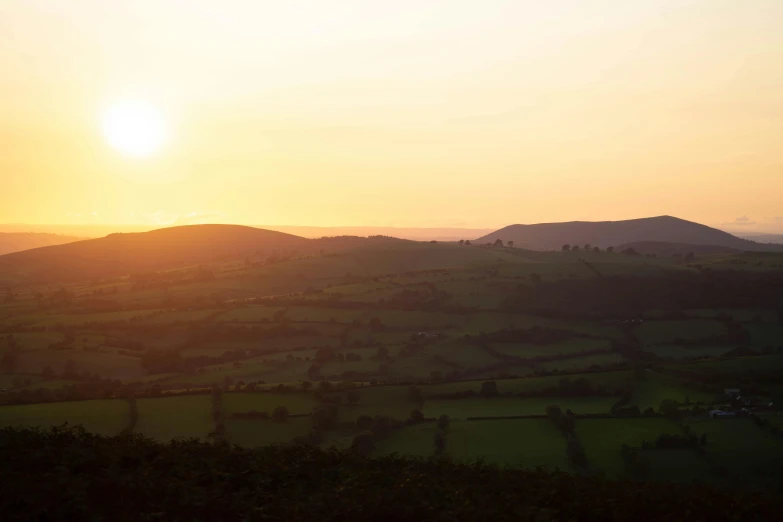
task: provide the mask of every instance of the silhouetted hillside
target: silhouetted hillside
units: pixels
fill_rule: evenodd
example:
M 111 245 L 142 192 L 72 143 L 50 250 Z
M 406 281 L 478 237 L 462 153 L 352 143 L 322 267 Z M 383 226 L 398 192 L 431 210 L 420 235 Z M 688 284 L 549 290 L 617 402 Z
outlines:
M 12 276 L 31 282 L 45 282 L 100 278 L 193 265 L 255 254 L 269 255 L 303 253 L 317 246 L 309 240 L 284 233 L 234 225 L 194 225 L 168 228 L 139 233 L 113 234 L 102 238 L 34 249 L 0 256 L 0 273 L 7 277 Z
M 620 221 L 547 223 L 528 225 L 510 225 L 474 241 L 478 243 L 494 242 L 499 239 L 505 242 L 513 241 L 517 247 L 541 250 L 558 250 L 565 244 L 598 246 L 602 248 L 636 242 L 662 242 L 727 247 L 739 250 L 765 250 L 778 251 L 783 250 L 783 246 L 763 244 L 739 238 L 726 232 L 696 223 L 669 216 L 654 217 Z
M 0 255 L 36 248 L 54 245 L 58 245 L 82 240 L 85 238 L 47 233 L 0 233 Z

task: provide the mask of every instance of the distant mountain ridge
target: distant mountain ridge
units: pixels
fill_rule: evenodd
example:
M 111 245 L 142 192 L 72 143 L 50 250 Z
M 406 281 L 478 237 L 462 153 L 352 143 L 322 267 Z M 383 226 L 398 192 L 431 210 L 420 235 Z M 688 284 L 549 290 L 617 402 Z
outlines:
M 84 238 L 72 236 L 47 233 L 34 233 L 22 232 L 4 233 L 0 232 L 0 255 L 41 247 L 68 243 L 82 240 Z
M 765 244 L 743 239 L 723 231 L 704 225 L 670 216 L 653 217 L 618 221 L 586 222 L 582 221 L 525 225 L 517 224 L 508 226 L 475 240 L 476 243 L 494 242 L 499 239 L 505 242 L 513 241 L 516 247 L 534 250 L 559 250 L 564 244 L 581 245 L 589 244 L 603 248 L 629 243 L 648 242 L 656 242 L 725 247 L 743 251 L 783 251 L 783 245 Z
M 106 237 L 86 240 L 60 245 L 37 248 L 0 256 L 0 275 L 12 274 L 21 275 L 28 281 L 47 282 L 111 277 L 139 272 L 169 269 L 254 254 L 274 255 L 278 253 L 307 250 L 310 245 L 310 240 L 284 233 L 235 225 L 192 225 L 159 229 L 147 232 L 110 234 Z
M 209 225 L 192 225 L 164 228 L 146 232 L 116 233 L 100 238 L 78 241 L 66 244 L 32 249 L 0 256 L 0 281 L 24 281 L 30 283 L 47 283 L 116 277 L 142 272 L 158 271 L 210 263 L 221 260 L 251 258 L 258 260 L 273 256 L 302 255 L 339 252 L 371 246 L 378 247 L 392 246 L 411 241 L 381 236 L 368 237 L 340 236 L 317 239 L 309 239 L 281 232 L 238 225 L 213 224 Z

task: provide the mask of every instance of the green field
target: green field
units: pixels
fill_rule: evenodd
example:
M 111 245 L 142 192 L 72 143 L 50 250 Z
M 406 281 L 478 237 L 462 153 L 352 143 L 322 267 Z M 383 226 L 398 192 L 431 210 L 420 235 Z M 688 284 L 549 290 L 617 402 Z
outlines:
M 16 317 L 14 318 L 14 322 L 36 326 L 75 325 L 98 323 L 110 323 L 119 322 L 123 323 L 132 319 L 144 317 L 153 316 L 161 310 L 151 309 L 144 310 L 134 310 L 113 312 L 78 314 L 53 314 L 42 312 Z
M 29 385 L 31 386 L 44 380 L 44 378 L 38 375 L 30 374 L 27 375 L 23 374 L 0 374 L 0 389 L 9 389 L 26 386 L 25 382 L 29 381 Z
M 702 481 L 713 482 L 714 478 L 711 473 L 709 460 L 705 458 L 697 452 L 689 449 L 654 449 L 644 451 L 644 455 L 650 460 L 650 478 L 654 480 L 662 480 L 685 483 L 695 481 Z
M 695 388 L 688 388 L 674 380 L 666 380 L 648 372 L 647 379 L 635 381 L 631 403 L 638 406 L 642 411 L 651 406 L 657 412 L 662 401 L 666 399 L 672 399 L 682 404 L 691 403 L 713 404 L 722 394 Z
M 309 414 L 318 403 L 313 394 L 300 392 L 283 393 L 265 392 L 258 392 L 254 393 L 223 393 L 223 406 L 226 414 L 241 412 L 257 411 L 271 414 L 274 409 L 279 406 L 284 406 L 288 409 L 290 414 Z
M 560 406 L 563 411 L 570 409 L 577 414 L 609 413 L 613 404 L 617 402 L 618 398 L 608 397 L 564 398 L 560 397 L 542 398 L 513 398 L 498 397 L 494 398 L 470 398 L 454 400 L 426 400 L 423 411 L 426 417 L 437 417 L 441 415 L 446 415 L 455 418 L 508 416 L 527 415 L 544 415 L 548 406 L 555 404 Z
M 263 420 L 229 419 L 225 420 L 226 432 L 226 438 L 229 443 L 249 448 L 278 444 L 290 443 L 297 437 L 306 435 L 311 430 L 311 422 L 309 418 L 290 418 L 283 421 Z
M 376 448 L 372 456 L 384 456 L 396 453 L 403 455 L 410 455 L 424 457 L 429 457 L 433 456 L 435 450 L 434 441 L 436 429 L 436 423 L 432 422 L 424 422 L 399 429 L 394 431 L 387 437 L 376 442 Z
M 743 374 L 750 376 L 760 376 L 766 374 L 776 378 L 783 369 L 783 355 L 772 355 L 768 356 L 748 357 L 735 358 L 716 361 L 700 362 L 681 367 L 692 372 L 716 376 L 726 375 Z
M 743 322 L 762 321 L 760 322 L 771 323 L 776 322 L 778 318 L 776 312 L 771 310 L 757 309 L 698 309 L 694 310 L 687 310 L 686 313 L 696 317 L 706 317 L 710 318 L 730 316 L 735 321 Z
M 755 425 L 751 419 L 745 418 L 711 419 L 704 416 L 686 421 L 694 433 L 699 435 L 707 434 L 705 449 L 713 466 L 723 470 L 736 480 L 759 482 L 766 482 L 771 474 L 783 464 L 783 439 L 778 435 L 771 434 Z
M 167 442 L 175 438 L 196 438 L 204 440 L 208 434 L 214 431 L 215 425 L 212 415 L 212 404 L 210 395 L 193 395 L 172 397 L 141 399 L 137 401 L 139 417 L 135 432 L 160 441 Z
M 354 422 L 361 414 L 370 416 L 383 415 L 399 420 L 409 419 L 411 411 L 421 406 L 410 399 L 408 393 L 408 387 L 400 386 L 380 386 L 356 389 L 360 397 L 356 404 L 344 404 L 340 406 L 339 413 L 340 420 L 344 422 Z
M 27 332 L 25 333 L 16 333 L 4 335 L 0 335 L 0 353 L 10 350 L 13 344 L 15 350 L 22 351 L 28 351 L 44 349 L 48 348 L 52 344 L 59 343 L 65 339 L 65 335 L 55 332 Z
M 597 368 L 609 368 L 627 361 L 623 356 L 617 353 L 608 353 L 606 354 L 600 354 L 576 357 L 545 362 L 536 364 L 536 368 L 548 370 L 570 371 L 585 370 Z
M 478 367 L 491 365 L 500 363 L 502 361 L 495 357 L 477 345 L 461 339 L 443 342 L 427 348 L 427 352 L 433 356 L 440 357 L 447 361 L 452 362 L 464 367 Z
M 640 447 L 643 441 L 654 443 L 658 436 L 665 433 L 672 434 L 680 434 L 682 429 L 674 422 L 665 418 L 632 418 L 628 419 L 581 419 L 576 421 L 575 433 L 584 447 L 589 464 L 591 468 L 604 473 L 610 478 L 619 478 L 625 475 L 624 464 L 620 451 L 623 444 L 633 447 Z
M 446 444 L 446 453 L 456 460 L 465 461 L 474 461 L 479 460 L 503 466 L 532 467 L 544 467 L 554 469 L 568 470 L 569 466 L 566 457 L 566 441 L 549 419 L 515 419 L 509 420 L 475 421 L 456 421 L 451 423 L 447 431 Z
M 599 339 L 580 338 L 576 337 L 561 342 L 545 345 L 537 345 L 525 343 L 498 343 L 492 344 L 492 348 L 496 351 L 500 353 L 526 359 L 540 357 L 547 357 L 563 355 L 579 354 L 587 351 L 600 350 L 608 350 L 611 346 L 609 340 Z
M 117 435 L 126 427 L 129 421 L 129 410 L 127 402 L 123 400 L 94 400 L 86 401 L 55 403 L 46 403 L 5 406 L 0 406 L 0 427 L 11 426 L 34 426 L 47 427 L 65 424 L 83 426 L 87 431 L 103 435 Z
M 647 321 L 637 327 L 634 332 L 636 336 L 644 346 L 675 343 L 677 339 L 690 340 L 700 340 L 727 334 L 727 328 L 719 321 L 708 319 L 693 319 L 691 320 L 673 320 Z
M 631 377 L 631 371 L 616 371 L 589 373 L 578 375 L 518 378 L 512 379 L 496 379 L 498 389 L 500 393 L 509 393 L 531 392 L 556 387 L 561 380 L 565 378 L 572 380 L 585 379 L 595 386 L 600 386 L 607 390 L 615 390 L 624 388 Z M 425 395 L 452 393 L 462 392 L 470 390 L 479 393 L 483 381 L 479 380 L 464 381 L 424 386 L 422 388 Z
M 656 345 L 658 346 L 647 347 L 642 351 L 653 354 L 659 357 L 669 357 L 677 359 L 688 359 L 706 357 L 719 357 L 735 348 L 735 346 L 722 345 L 714 346 L 688 346 L 666 345 Z
M 442 360 L 435 360 L 433 356 L 426 353 L 416 354 L 417 355 L 401 358 L 397 358 L 388 364 L 388 376 L 393 379 L 406 380 L 427 380 L 431 378 L 431 373 L 435 371 L 445 373 L 452 370 L 454 368 Z
M 774 349 L 783 348 L 783 324 L 763 323 L 765 324 L 747 324 L 743 326 L 750 333 L 750 344 L 756 348 L 764 348 L 769 347 Z
M 47 366 L 59 375 L 65 371 L 69 361 L 73 362 L 72 366 L 77 373 L 89 372 L 107 378 L 129 381 L 142 377 L 145 373 L 138 358 L 114 353 L 100 353 L 78 350 L 54 350 L 45 349 L 25 352 L 19 354 L 15 372 L 40 375 Z
M 212 316 L 218 316 L 223 313 L 223 310 L 217 309 L 203 309 L 201 310 L 163 310 L 153 315 L 143 317 L 139 319 L 139 323 L 149 324 L 184 323 L 191 322 L 199 322 Z

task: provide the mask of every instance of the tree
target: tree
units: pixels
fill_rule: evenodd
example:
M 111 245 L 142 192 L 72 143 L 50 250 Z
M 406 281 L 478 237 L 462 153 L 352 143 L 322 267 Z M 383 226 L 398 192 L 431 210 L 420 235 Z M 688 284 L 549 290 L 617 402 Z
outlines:
M 572 246 L 571 251 L 579 251 L 580 249 L 581 248 L 577 245 L 573 245 L 575 246 Z
M 600 252 L 600 248 L 597 246 L 596 245 L 593 249 L 593 250 L 595 253 L 599 253 Z
M 438 419 L 437 424 L 438 428 L 445 431 L 449 426 L 450 422 L 450 420 L 449 416 L 445 415 L 441 415 Z
M 675 417 L 679 415 L 679 410 L 678 405 L 676 401 L 672 399 L 665 399 L 660 402 L 659 408 L 659 412 L 671 417 Z
M 513 248 L 514 244 L 514 241 L 512 240 L 508 241 L 507 240 L 507 245 L 509 248 Z
M 356 423 L 358 429 L 363 430 L 369 430 L 372 425 L 373 421 L 372 417 L 368 415 L 360 415 L 357 419 Z
M 497 387 L 497 383 L 494 381 L 485 381 L 482 385 L 480 392 L 481 395 L 485 397 L 496 397 L 499 393 Z
M 336 424 L 338 412 L 338 408 L 333 404 L 323 404 L 312 409 L 310 417 L 313 429 L 321 431 L 327 430 L 331 428 Z
M 353 439 L 351 448 L 360 455 L 366 456 L 370 455 L 375 448 L 374 441 L 375 443 L 375 434 L 368 430 L 356 435 Z
M 614 247 L 612 246 L 610 246 L 606 248 L 606 252 L 611 253 L 615 252 L 614 251 Z
M 571 245 L 569 244 L 564 244 L 561 249 L 563 251 L 570 251 L 571 249 Z
M 584 245 L 584 249 L 585 251 L 589 251 L 593 248 L 592 247 L 589 243 Z
M 369 321 L 369 326 L 371 330 L 375 331 L 379 331 L 383 329 L 383 325 L 381 321 L 378 317 L 372 317 Z
M 465 245 L 470 245 L 472 244 L 470 240 L 466 240 L 465 243 Z
M 308 390 L 312 387 L 312 382 L 310 381 L 302 381 L 300 385 L 301 386 L 303 390 L 307 391 Z
M 465 241 L 463 240 L 459 240 L 458 243 L 460 245 L 464 245 L 465 243 Z
M 416 423 L 418 423 L 424 420 L 424 417 L 422 412 L 418 409 L 413 409 L 415 410 L 412 410 L 409 418 L 411 422 Z
M 496 239 L 493 245 L 496 247 L 501 247 L 503 246 L 503 242 L 500 238 Z
M 435 435 L 434 442 L 436 455 L 441 455 L 445 449 L 446 443 L 446 437 L 445 432 L 441 429 L 437 429 Z

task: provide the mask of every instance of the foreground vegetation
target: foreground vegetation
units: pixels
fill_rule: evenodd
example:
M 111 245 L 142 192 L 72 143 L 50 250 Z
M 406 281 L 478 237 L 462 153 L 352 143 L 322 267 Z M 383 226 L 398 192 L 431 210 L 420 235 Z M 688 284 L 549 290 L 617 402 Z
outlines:
M 644 484 L 632 481 L 608 481 L 600 478 L 534 470 L 504 469 L 486 465 L 463 465 L 452 463 L 449 458 L 423 459 L 395 456 L 367 459 L 352 452 L 324 451 L 305 446 L 273 446 L 251 451 L 225 445 L 183 441 L 163 445 L 138 436 L 102 437 L 74 430 L 33 431 L 35 430 L 0 429 L 0 465 L 4 478 L 0 494 L 0 512 L 5 520 L 103 520 L 126 521 L 153 520 L 287 520 L 362 521 L 370 519 L 395 520 L 661 520 L 665 518 L 690 521 L 769 520 L 780 518 L 780 497 L 736 490 L 720 490 L 704 485 Z

